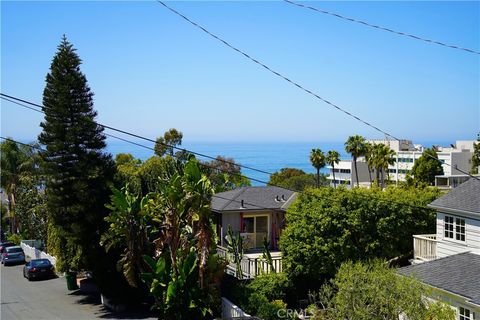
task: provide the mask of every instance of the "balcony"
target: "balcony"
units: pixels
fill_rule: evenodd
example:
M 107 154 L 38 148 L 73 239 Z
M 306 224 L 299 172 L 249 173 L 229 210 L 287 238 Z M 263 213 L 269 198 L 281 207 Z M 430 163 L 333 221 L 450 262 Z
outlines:
M 417 260 L 428 261 L 436 259 L 436 244 L 437 246 L 436 234 L 429 234 L 425 235 L 413 235 L 414 245 L 414 259 Z
M 282 259 L 281 252 L 277 251 L 271 251 L 273 268 L 276 270 L 272 270 L 272 266 L 264 259 L 262 257 L 262 253 L 255 252 L 245 253 L 244 254 L 240 264 L 241 266 L 242 274 L 241 279 L 251 279 L 261 274 L 267 274 L 273 272 L 282 272 Z M 217 246 L 217 251 L 218 255 L 222 257 L 229 263 L 226 268 L 226 273 L 236 276 L 236 265 L 232 262 L 233 258 L 226 248 L 221 246 Z

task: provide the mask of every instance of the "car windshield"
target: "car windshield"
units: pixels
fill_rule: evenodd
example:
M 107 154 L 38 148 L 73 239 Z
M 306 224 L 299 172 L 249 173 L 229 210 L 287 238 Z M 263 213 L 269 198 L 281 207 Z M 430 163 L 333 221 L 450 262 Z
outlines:
M 31 265 L 37 267 L 43 266 L 47 266 L 50 265 L 50 261 L 46 259 L 41 259 L 37 260 L 33 260 L 31 261 Z
M 18 253 L 23 252 L 22 248 L 7 248 L 7 252 L 10 253 Z

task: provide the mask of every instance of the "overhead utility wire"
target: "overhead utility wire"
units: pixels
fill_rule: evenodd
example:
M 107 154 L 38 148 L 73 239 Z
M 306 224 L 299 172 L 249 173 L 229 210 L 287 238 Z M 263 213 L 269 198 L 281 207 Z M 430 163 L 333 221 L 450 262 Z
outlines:
M 42 110 L 36 109 L 26 105 L 27 104 L 42 108 L 42 106 L 38 104 L 22 99 L 1 93 L 0 94 L 0 98 L 15 104 L 40 113 L 44 113 Z M 271 175 L 271 173 L 251 167 L 247 167 L 233 162 L 205 155 L 188 150 L 189 149 L 180 148 L 163 143 L 163 145 L 170 147 L 189 153 L 197 155 L 202 156 L 222 162 L 232 164 L 237 166 L 264 173 Z M 119 129 L 97 123 L 99 125 L 105 128 L 138 138 L 142 139 L 147 141 L 156 143 L 156 141 L 148 138 Z M 470 177 L 480 181 L 480 178 L 460 169 L 456 166 L 451 166 L 453 165 L 447 163 L 443 163 L 438 159 L 427 153 L 424 153 L 429 157 L 457 170 L 462 173 L 467 175 Z M 242 174 L 241 176 L 257 182 L 271 185 L 275 186 L 272 184 L 255 178 L 251 178 Z M 124 141 L 138 145 L 137 143 L 130 141 L 124 140 Z M 297 190 L 287 189 L 289 190 L 295 192 L 302 192 Z M 285 189 L 287 188 L 280 186 L 276 186 Z M 142 146 L 150 149 L 151 147 Z M 123 139 L 118 137 L 114 137 L 118 139 Z M 23 101 L 21 103 L 17 101 Z
M 167 147 L 180 151 L 186 152 L 202 157 L 214 160 L 233 165 L 246 169 L 264 174 L 271 175 L 274 173 L 244 165 L 227 160 L 223 159 L 219 159 L 215 157 L 176 146 L 161 142 L 158 142 L 160 144 Z M 41 108 L 46 108 L 39 104 L 35 103 L 3 93 L 0 93 L 0 98 L 5 100 L 35 111 L 41 113 L 45 113 L 42 111 L 29 106 L 33 106 Z M 96 122 L 99 126 L 104 128 L 124 134 L 153 143 L 158 143 L 157 141 L 143 136 L 120 129 L 107 125 Z
M 290 79 L 278 72 L 261 62 L 251 56 L 243 51 L 232 45 L 228 42 L 204 28 L 204 27 L 193 21 L 181 13 L 172 8 L 160 0 L 155 0 L 160 4 L 172 12 L 209 35 L 222 43 L 233 50 L 239 53 L 248 59 L 261 66 L 265 69 L 295 86 L 305 92 L 324 102 L 329 105 L 353 118 L 362 123 L 372 128 L 386 136 L 392 138 L 393 140 L 400 141 L 400 139 L 385 131 L 384 131 L 344 109 L 304 87 L 296 82 Z M 475 179 L 480 180 L 480 178 L 474 176 L 469 173 L 455 167 L 449 164 L 445 163 L 447 165 L 454 168 L 459 171 Z M 439 161 L 439 159 L 427 154 L 430 157 Z
M 324 98 L 287 77 L 280 73 L 241 50 L 209 31 L 205 28 L 169 6 L 163 2 L 159 0 L 156 1 L 172 12 L 177 15 L 204 32 L 245 57 L 253 62 L 286 81 L 312 96 L 320 100 L 334 108 L 344 113 L 362 123 L 368 126 L 385 135 L 387 135 L 399 141 L 399 139 L 386 132 L 362 119 L 332 102 Z
M 302 190 L 284 187 L 276 184 L 271 183 L 257 179 L 241 174 L 240 176 L 263 184 L 272 186 L 280 188 L 286 190 L 313 197 L 317 199 L 322 199 L 321 197 L 313 193 Z M 152 147 L 143 145 L 139 143 L 126 139 L 110 134 L 106 133 L 104 134 L 113 138 L 115 138 L 131 144 L 145 148 L 151 150 L 155 150 Z M 412 208 L 423 209 L 427 209 L 423 206 L 420 206 L 407 203 L 401 204 Z M 214 197 L 233 202 L 241 203 L 240 201 L 236 201 L 232 199 L 224 198 L 217 195 Z M 250 203 L 244 202 L 244 204 L 254 206 L 261 209 L 270 209 L 263 207 Z M 237 174 L 233 172 L 219 168 L 214 168 L 231 174 Z M 386 200 L 378 199 L 379 202 L 388 203 L 390 202 Z M 42 113 L 43 111 L 31 108 L 27 108 Z M 365 198 L 371 199 L 366 194 Z M 174 154 L 173 157 L 178 158 L 178 156 Z M 362 193 L 358 195 L 364 196 Z M 209 166 L 204 164 L 202 165 Z M 40 149 L 44 151 L 46 150 Z
M 200 162 L 199 161 L 199 165 L 212 169 L 220 171 L 224 173 L 241 176 L 241 177 L 246 178 L 253 181 L 268 185 L 270 183 L 263 180 L 258 179 L 247 176 L 240 173 L 237 173 L 230 170 L 217 167 L 214 166 L 206 163 Z M 149 146 L 144 145 L 127 139 L 110 134 L 106 133 L 104 133 L 106 136 L 126 142 L 149 150 L 155 151 L 155 149 Z M 171 156 L 178 158 L 175 154 Z
M 480 51 L 475 50 L 462 47 L 455 45 L 447 44 L 443 42 L 430 39 L 411 34 L 404 32 L 398 31 L 385 27 L 360 20 L 348 17 L 332 12 L 317 8 L 297 2 L 289 0 L 283 0 L 284 2 L 300 7 L 318 12 L 324 14 L 336 17 L 341 19 L 360 24 L 380 30 L 386 31 L 398 35 L 408 37 L 413 39 L 422 41 L 428 43 L 434 44 L 449 48 L 454 49 L 460 50 L 475 54 L 480 55 Z
M 212 197 L 232 202 L 236 202 L 244 205 L 248 205 L 256 207 L 259 209 L 263 209 L 267 210 L 271 209 L 244 201 L 240 201 L 227 198 L 219 196 L 215 194 Z M 1 139 L 8 141 L 25 146 L 38 150 L 39 151 L 46 152 L 48 151 L 38 146 L 23 143 L 13 139 L 0 136 L 0 140 Z M 130 142 L 135 144 L 137 144 L 134 142 Z M 147 148 L 149 147 L 145 146 L 143 146 Z
M 276 187 L 293 192 L 300 194 L 302 194 L 313 197 L 317 199 L 323 199 L 319 195 L 303 190 L 291 188 L 284 187 L 277 184 L 272 183 L 260 180 L 241 174 L 238 174 L 242 177 L 270 186 Z M 106 134 L 106 135 L 123 141 L 132 144 L 151 150 L 155 150 L 152 148 L 133 141 L 116 136 L 110 134 Z M 199 164 L 208 167 L 216 169 L 226 173 L 235 174 L 234 172 L 227 170 L 219 168 L 215 168 L 209 165 L 204 164 L 200 162 Z M 423 206 L 415 205 L 408 203 L 401 204 L 411 208 L 422 209 L 428 209 Z M 376 199 L 381 203 L 390 203 L 390 201 L 380 199 Z M 359 194 L 357 195 L 362 196 L 369 199 L 368 195 Z M 225 200 L 230 200 L 232 199 L 222 198 Z M 178 156 L 174 155 L 172 156 L 178 158 Z M 267 207 L 262 209 L 268 209 Z M 244 202 L 248 205 L 249 203 Z

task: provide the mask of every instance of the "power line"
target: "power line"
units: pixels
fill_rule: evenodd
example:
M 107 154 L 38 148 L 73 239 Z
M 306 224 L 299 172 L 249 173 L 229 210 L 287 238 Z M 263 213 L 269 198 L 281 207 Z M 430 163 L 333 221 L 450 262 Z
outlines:
M 256 179 L 250 177 L 242 174 L 240 176 L 268 185 L 280 188 L 286 190 L 305 195 L 310 196 L 317 199 L 323 199 L 319 195 L 303 190 L 294 189 L 292 188 L 288 188 Z M 128 143 L 142 147 L 148 149 L 153 150 L 153 148 L 141 144 L 136 142 L 109 134 L 104 134 L 106 135 L 123 141 Z M 422 206 L 414 205 L 407 203 L 402 203 L 402 205 L 409 207 L 423 210 L 428 208 Z M 213 196 L 220 199 L 227 200 L 233 202 L 240 203 L 241 205 L 241 201 L 231 199 L 222 197 L 217 195 Z M 271 208 L 262 207 L 252 203 L 244 202 L 244 204 L 250 205 L 256 207 L 260 209 L 265 209 L 270 210 Z M 378 202 L 383 203 L 390 203 L 387 200 L 377 199 Z M 364 195 L 359 193 L 358 195 L 365 198 L 369 198 L 368 195 Z M 214 168 L 232 174 L 232 172 L 227 170 L 226 171 L 219 168 Z M 198 163 L 204 166 L 209 167 L 209 166 L 201 162 Z M 46 150 L 37 147 L 35 148 L 42 151 L 46 151 Z M 178 158 L 177 154 L 172 157 Z M 8 140 L 16 142 L 15 140 L 9 139 Z M 5 140 L 6 138 L 1 137 Z
M 33 105 L 38 107 L 43 108 L 41 105 L 22 99 L 1 93 L 0 94 L 0 98 L 4 99 L 18 105 L 37 112 L 44 113 L 44 111 L 36 109 L 26 105 L 27 104 Z M 223 159 L 219 159 L 209 156 L 204 155 L 188 150 L 189 149 L 180 148 L 163 143 L 163 145 L 170 147 L 189 153 L 197 155 L 202 156 L 222 162 L 239 166 L 239 167 L 248 168 L 255 171 L 266 172 L 255 168 L 248 167 L 229 161 Z M 99 125 L 105 128 L 122 133 L 138 138 L 151 142 L 155 142 L 157 141 L 147 138 L 119 129 L 97 123 Z M 429 157 L 439 162 L 455 169 L 462 173 L 466 174 L 470 177 L 480 181 L 480 178 L 472 175 L 471 174 L 460 169 L 456 166 L 452 166 L 451 164 L 441 162 L 441 160 L 433 156 L 428 153 L 424 153 Z M 305 192 L 300 190 L 290 189 L 280 186 L 258 179 L 249 177 L 241 174 L 241 176 L 260 183 L 267 185 L 275 186 L 281 188 L 291 191 L 296 192 Z M 145 146 L 119 137 L 113 136 L 112 137 L 123 140 L 123 141 L 141 146 L 145 148 L 152 149 L 151 147 Z M 229 172 L 233 175 L 235 173 Z M 22 102 L 17 102 L 17 100 Z
M 273 173 L 263 170 L 244 165 L 227 160 L 223 159 L 219 159 L 215 157 L 176 146 L 161 142 L 158 142 L 160 144 L 167 147 L 180 151 L 186 152 L 198 156 L 210 159 L 219 161 L 242 168 L 254 171 L 263 174 L 272 175 Z M 47 108 L 39 104 L 35 103 L 3 93 L 0 93 L 0 98 L 23 107 L 40 113 L 44 113 L 43 108 Z M 127 135 L 150 142 L 155 143 L 158 141 L 143 136 L 120 129 L 107 125 L 96 122 L 99 126 L 107 129 L 121 133 Z M 42 109 L 42 110 L 30 107 L 32 106 L 38 107 Z
M 308 89 L 277 71 L 256 59 L 250 55 L 236 47 L 232 45 L 228 42 L 216 35 L 209 31 L 205 28 L 199 24 L 193 21 L 181 13 L 172 8 L 163 2 L 159 0 L 156 1 L 172 12 L 177 15 L 204 32 L 245 57 L 270 72 L 300 89 L 301 90 L 318 99 L 332 107 L 342 112 L 360 122 L 370 127 L 384 135 L 388 135 L 394 139 L 399 140 L 399 139 L 368 122 L 362 119 L 332 102 L 322 97 L 316 93 Z
M 199 162 L 200 165 L 208 168 L 216 170 L 233 175 L 237 175 L 244 178 L 267 185 L 269 184 L 269 182 L 244 175 L 240 173 L 233 172 L 233 171 L 217 167 L 214 166 L 203 162 Z M 155 151 L 155 149 L 151 147 L 123 138 L 116 136 L 111 134 L 105 133 L 105 135 L 137 146 L 150 150 Z M 177 155 L 173 154 L 172 156 L 176 158 L 180 158 Z M 218 159 L 216 160 L 222 162 L 222 160 Z M 292 191 L 294 190 L 289 190 Z
M 256 64 L 261 66 L 268 71 L 281 78 L 305 92 L 309 94 L 340 111 L 383 134 L 387 137 L 391 137 L 393 140 L 400 141 L 400 139 L 385 131 L 384 131 L 344 109 L 304 87 L 298 83 L 290 79 L 249 55 L 245 52 L 230 44 L 230 43 L 209 31 L 201 25 L 188 18 L 188 17 L 169 6 L 160 0 L 157 0 L 157 2 L 175 14 L 194 26 L 198 28 L 207 34 L 248 59 Z M 462 173 L 478 180 L 480 179 L 460 169 L 455 166 L 455 169 Z M 440 161 L 439 159 L 427 154 L 431 158 Z M 453 167 L 452 165 L 446 163 L 448 166 Z
M 269 210 L 272 208 L 268 208 L 254 204 L 248 202 L 235 200 L 227 198 L 214 194 L 213 196 L 212 194 L 212 198 L 216 198 L 233 202 L 240 203 L 240 204 L 253 206 L 259 209 L 265 210 Z M 48 151 L 41 147 L 24 143 L 18 141 L 13 139 L 0 136 L 0 140 L 1 139 L 32 148 L 42 152 L 48 152 Z M 134 142 L 129 142 L 132 143 L 137 144 Z M 203 164 L 200 161 L 199 164 Z M 147 148 L 149 147 L 145 146 L 143 146 Z M 112 136 L 116 138 L 118 137 Z
M 404 32 L 398 31 L 385 27 L 357 19 L 348 17 L 332 12 L 317 8 L 307 5 L 289 0 L 283 0 L 283 1 L 292 5 L 311 10 L 345 20 L 363 25 L 380 30 L 386 31 L 398 35 L 408 37 L 413 39 L 422 41 L 427 43 L 434 44 L 449 48 L 454 49 L 460 50 L 475 54 L 480 55 L 480 52 L 475 50 L 462 47 L 455 45 L 447 44 L 443 42 L 430 39 L 411 34 Z

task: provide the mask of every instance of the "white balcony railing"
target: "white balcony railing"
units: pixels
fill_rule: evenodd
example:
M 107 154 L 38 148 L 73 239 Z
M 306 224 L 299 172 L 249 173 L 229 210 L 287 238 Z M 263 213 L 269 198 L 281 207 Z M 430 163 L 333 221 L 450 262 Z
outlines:
M 436 246 L 437 242 L 435 234 L 429 234 L 425 235 L 413 235 L 414 245 L 414 259 L 423 260 L 427 261 L 436 259 Z
M 245 253 L 240 263 L 241 269 L 243 274 L 242 277 L 244 279 L 250 279 L 255 277 L 261 274 L 267 274 L 273 272 L 282 272 L 282 256 L 273 256 L 272 259 L 273 270 L 271 265 L 264 259 L 258 256 L 258 254 L 250 256 L 248 253 Z M 230 253 L 228 253 L 227 249 L 221 246 L 217 246 L 217 251 L 218 255 L 222 257 L 229 263 L 225 271 L 236 276 L 236 265 L 232 262 L 233 258 Z

